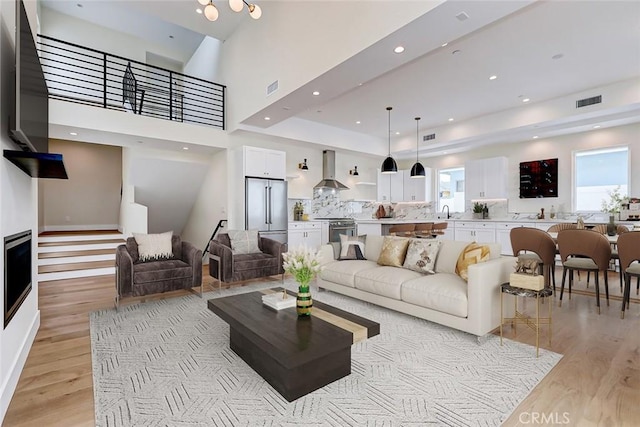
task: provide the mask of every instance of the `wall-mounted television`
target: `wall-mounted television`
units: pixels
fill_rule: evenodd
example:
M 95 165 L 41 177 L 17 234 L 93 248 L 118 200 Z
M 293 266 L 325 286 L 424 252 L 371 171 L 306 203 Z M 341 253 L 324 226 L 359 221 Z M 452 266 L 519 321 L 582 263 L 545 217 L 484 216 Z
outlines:
M 524 162 L 520 162 L 520 198 L 531 198 L 558 197 L 558 158 Z

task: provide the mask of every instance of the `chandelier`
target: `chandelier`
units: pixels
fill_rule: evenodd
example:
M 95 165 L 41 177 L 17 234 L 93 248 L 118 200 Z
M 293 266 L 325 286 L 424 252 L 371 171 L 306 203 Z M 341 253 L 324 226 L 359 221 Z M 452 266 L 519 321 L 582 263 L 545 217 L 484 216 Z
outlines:
M 231 9 L 235 12 L 241 12 L 246 4 L 248 10 L 251 17 L 256 20 L 260 18 L 262 13 L 261 8 L 257 5 L 248 3 L 244 0 L 229 0 L 228 2 Z M 218 10 L 214 4 L 213 5 L 213 0 L 197 0 L 204 8 L 203 15 L 210 21 L 217 21 L 219 14 Z

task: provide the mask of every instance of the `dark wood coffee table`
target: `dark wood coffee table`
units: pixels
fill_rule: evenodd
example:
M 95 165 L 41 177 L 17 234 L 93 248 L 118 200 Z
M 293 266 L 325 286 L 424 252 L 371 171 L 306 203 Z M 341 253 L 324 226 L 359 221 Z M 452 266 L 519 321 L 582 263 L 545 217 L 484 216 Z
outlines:
M 351 347 L 354 343 L 379 334 L 380 324 L 314 300 L 312 315 L 306 318 L 298 318 L 295 307 L 284 309 L 277 311 L 262 305 L 262 295 L 274 292 L 283 292 L 281 288 L 248 293 L 208 300 L 208 308 L 230 325 L 230 348 L 290 402 L 351 373 Z M 295 294 L 289 292 L 290 297 L 295 298 Z

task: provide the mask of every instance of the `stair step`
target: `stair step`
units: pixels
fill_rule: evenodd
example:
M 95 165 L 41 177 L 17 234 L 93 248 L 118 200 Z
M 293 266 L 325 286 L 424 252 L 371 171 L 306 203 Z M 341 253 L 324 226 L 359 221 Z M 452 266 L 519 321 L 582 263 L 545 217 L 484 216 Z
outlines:
M 116 232 L 112 232 L 101 234 L 93 234 L 94 232 L 91 232 L 92 234 L 74 235 L 75 234 L 67 235 L 44 235 L 44 237 L 41 233 L 38 237 L 38 242 L 41 243 L 64 242 L 73 242 L 96 241 L 103 241 L 108 240 L 119 239 L 124 241 L 125 239 L 124 235 L 120 233 Z
M 115 275 L 115 266 L 108 267 L 85 270 L 66 271 L 58 272 L 44 273 L 38 274 L 38 281 L 40 285 L 43 282 L 65 279 L 87 277 L 96 276 L 111 275 Z
M 69 257 L 55 258 L 47 258 L 38 260 L 38 266 L 66 265 L 73 264 L 83 264 L 96 262 L 109 261 L 115 264 L 115 253 L 110 251 L 109 254 L 97 255 L 85 255 Z
M 39 274 L 43 273 L 47 273 L 69 271 L 88 270 L 114 266 L 114 260 L 108 260 L 104 261 L 98 261 L 86 262 L 63 264 L 47 265 L 39 266 L 38 271 Z
M 37 255 L 40 260 L 45 259 L 54 259 L 58 258 L 61 260 L 58 262 L 66 262 L 61 259 L 68 257 L 90 256 L 107 255 L 113 255 L 115 258 L 115 250 L 110 248 L 106 249 L 81 250 L 73 251 L 47 252 L 41 252 Z
M 39 241 L 37 245 L 41 248 L 46 247 L 54 247 L 58 246 L 62 247 L 67 246 L 93 245 L 102 244 L 124 244 L 126 240 L 122 239 L 108 238 L 110 239 L 100 239 L 84 240 L 80 240 L 76 239 L 68 241 L 55 241 L 43 242 Z
M 80 244 L 64 246 L 43 246 L 38 248 L 38 253 L 51 253 L 65 251 L 82 251 L 87 250 L 108 249 L 114 251 L 114 254 L 117 246 L 124 243 L 124 241 L 119 241 L 111 243 L 109 242 L 102 243 L 84 244 Z

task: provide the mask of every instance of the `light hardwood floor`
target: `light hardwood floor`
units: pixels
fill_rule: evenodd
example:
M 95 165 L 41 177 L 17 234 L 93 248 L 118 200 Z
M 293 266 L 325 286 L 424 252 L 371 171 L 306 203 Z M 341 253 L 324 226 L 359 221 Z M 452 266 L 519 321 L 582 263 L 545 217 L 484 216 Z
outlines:
M 516 409 L 504 426 L 529 425 L 609 426 L 638 425 L 640 417 L 640 305 L 633 303 L 624 320 L 620 319 L 620 302 L 611 300 L 611 306 L 607 308 L 603 298 L 602 314 L 598 316 L 593 296 L 574 295 L 570 301 L 565 293 L 562 307 L 557 308 L 557 297 L 553 309 L 553 340 L 550 349 L 564 355 L 560 362 Z M 39 302 L 41 313 L 41 326 L 35 340 L 3 424 L 7 427 L 39 426 L 94 426 L 94 406 L 88 313 L 94 310 L 112 307 L 114 295 L 114 276 L 95 277 L 63 280 L 41 283 L 39 289 Z M 505 336 L 533 345 L 536 335 L 520 324 L 516 338 L 510 328 L 505 328 Z M 212 288 L 213 280 L 204 269 L 205 291 Z M 149 299 L 177 297 L 187 292 L 174 292 Z M 526 311 L 531 313 L 535 306 L 527 300 Z M 610 274 L 611 284 L 616 283 L 617 276 Z M 542 347 L 546 347 L 546 340 L 543 334 Z M 532 349 L 532 362 L 536 351 Z

